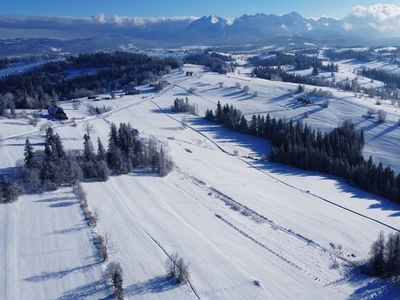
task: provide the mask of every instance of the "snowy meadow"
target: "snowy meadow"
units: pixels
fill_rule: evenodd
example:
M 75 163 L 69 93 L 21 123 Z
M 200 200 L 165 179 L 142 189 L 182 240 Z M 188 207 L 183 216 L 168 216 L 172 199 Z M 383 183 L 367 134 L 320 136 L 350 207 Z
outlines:
M 65 121 L 54 120 L 44 111 L 40 112 L 37 127 L 29 124 L 29 118 L 0 119 L 0 133 L 2 138 L 0 171 L 8 174 L 24 156 L 25 139 L 29 139 L 35 150 L 44 148 L 44 128 L 51 126 L 60 137 L 66 150 L 82 150 L 86 124 L 93 124 L 92 137 L 107 146 L 111 124 L 129 123 L 144 138 L 154 138 L 161 142 L 174 163 L 174 168 L 167 176 L 161 177 L 145 170 L 138 170 L 127 175 L 111 176 L 108 181 L 82 181 L 89 209 L 99 218 L 95 227 L 91 225 L 71 187 L 65 186 L 56 191 L 24 195 L 16 202 L 0 205 L 0 299 L 112 299 L 113 289 L 105 276 L 107 263 L 101 262 L 94 240 L 97 233 L 109 237 L 109 261 L 118 262 L 122 267 L 125 299 L 398 299 L 400 288 L 386 281 L 361 274 L 353 266 L 368 260 L 371 245 L 382 230 L 386 234 L 400 228 L 400 206 L 387 200 L 352 187 L 342 179 L 265 161 L 271 147 L 267 140 L 230 131 L 203 119 L 206 109 L 215 110 L 217 103 L 233 105 L 247 118 L 258 114 L 306 123 L 315 129 L 328 132 L 350 118 L 358 130 L 364 130 L 365 140 L 364 156 L 400 172 L 400 162 L 397 157 L 400 107 L 384 100 L 377 106 L 376 99 L 326 87 L 332 94 L 328 108 L 323 106 L 324 98 L 307 94 L 314 87 L 306 86 L 305 96 L 313 101 L 309 105 L 298 102 L 290 91 L 298 89 L 296 84 L 265 80 L 249 76 L 251 71 L 243 67 L 225 75 L 209 72 L 200 66 L 185 65 L 182 72 L 174 70 L 163 78 L 169 85 L 159 93 L 149 86 L 140 86 L 141 94 L 107 99 L 109 95 L 99 95 L 97 101 L 82 98 L 78 108 L 71 102 L 60 102 L 69 119 Z M 188 264 L 190 278 L 186 284 L 177 284 L 168 276 L 165 265 L 172 253 L 178 253 Z M 198 115 L 171 112 L 171 106 L 176 98 L 184 98 L 196 105 Z M 354 65 L 345 61 L 337 80 L 352 80 Z M 366 113 L 383 109 L 387 112 L 386 122 L 381 123 Z M 89 114 L 90 106 L 110 108 L 106 113 L 94 116 Z M 185 76 L 187 71 L 193 72 L 193 76 Z

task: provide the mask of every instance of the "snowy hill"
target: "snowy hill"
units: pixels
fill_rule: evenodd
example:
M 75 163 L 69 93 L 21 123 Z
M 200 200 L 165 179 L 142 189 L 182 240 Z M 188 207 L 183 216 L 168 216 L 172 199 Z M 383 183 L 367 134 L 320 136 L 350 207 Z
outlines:
M 36 128 L 23 119 L 0 119 L 2 140 L 0 170 L 10 170 L 23 155 L 25 139 L 29 138 L 35 149 L 43 149 L 44 136 L 40 128 L 45 124 L 51 125 L 60 136 L 66 149 L 83 149 L 84 122 L 93 123 L 95 130 L 92 136 L 99 137 L 106 146 L 111 123 L 130 123 L 144 137 L 153 136 L 168 145 L 169 153 L 175 163 L 175 169 L 164 178 L 139 170 L 128 175 L 114 176 L 106 182 L 82 182 L 90 208 L 100 216 L 96 230 L 110 234 L 113 247 L 109 260 L 119 262 L 123 269 L 126 299 L 399 299 L 399 288 L 377 278 L 370 278 L 353 271 L 351 265 L 368 259 L 370 246 L 381 231 L 388 233 L 399 227 L 400 207 L 386 200 L 356 189 L 337 178 L 262 161 L 270 148 L 268 141 L 226 130 L 202 118 L 206 109 L 215 109 L 217 102 L 232 104 L 247 116 L 270 113 L 274 117 L 305 121 L 314 128 L 329 131 L 350 117 L 358 129 L 364 129 L 366 142 L 365 155 L 373 155 L 375 161 L 382 161 L 400 172 L 400 165 L 396 155 L 400 142 L 397 137 L 399 113 L 394 105 L 383 102 L 380 107 L 388 111 L 387 123 L 381 124 L 364 116 L 368 108 L 377 106 L 373 99 L 355 97 L 353 93 L 334 90 L 329 108 L 321 108 L 322 98 L 315 97 L 313 106 L 299 105 L 289 92 L 296 84 L 247 77 L 248 69 L 238 68 L 236 72 L 222 75 L 206 71 L 200 66 L 185 65 L 181 74 L 177 69 L 164 77 L 170 85 L 158 94 L 149 86 L 138 87 L 143 93 L 112 100 L 104 99 L 110 95 L 99 95 L 99 101 L 84 99 L 78 109 L 74 109 L 71 102 L 60 103 L 69 118 L 68 122 L 47 120 L 44 114 Z M 111 297 L 112 292 L 104 277 L 105 265 L 100 262 L 93 243 L 93 229 L 87 224 L 78 201 L 69 186 L 58 191 L 22 196 L 17 202 L 0 206 L 1 224 L 0 269 L 0 299 L 102 299 Z M 167 256 L 177 251 L 190 265 L 190 284 L 178 285 L 169 279 L 164 266 Z M 184 97 L 198 106 L 199 116 L 171 113 L 170 107 L 175 99 Z M 95 117 L 88 114 L 89 105 L 112 107 L 110 112 Z M 343 63 L 341 76 L 353 77 L 351 62 Z M 235 83 L 247 86 L 258 95 L 244 93 Z M 185 76 L 185 71 L 193 71 L 194 76 Z M 302 118 L 307 110 L 310 117 Z

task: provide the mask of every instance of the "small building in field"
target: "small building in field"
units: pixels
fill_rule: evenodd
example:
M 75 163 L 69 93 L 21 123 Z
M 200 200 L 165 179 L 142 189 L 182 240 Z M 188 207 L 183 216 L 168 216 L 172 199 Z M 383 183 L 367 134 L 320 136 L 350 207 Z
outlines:
M 142 92 L 139 90 L 134 88 L 134 87 L 127 85 L 123 87 L 122 90 L 127 95 L 132 95 L 139 94 Z
M 56 119 L 63 120 L 67 120 L 68 118 L 66 114 L 62 108 L 54 105 L 54 106 L 49 107 L 48 110 L 49 115 L 51 115 Z

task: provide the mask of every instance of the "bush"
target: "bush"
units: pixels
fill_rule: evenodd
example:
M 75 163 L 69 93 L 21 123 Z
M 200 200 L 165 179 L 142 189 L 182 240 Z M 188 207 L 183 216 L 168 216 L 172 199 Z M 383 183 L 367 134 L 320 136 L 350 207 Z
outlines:
M 368 108 L 367 113 L 368 117 L 370 117 L 370 119 L 375 112 L 372 108 Z
M 380 123 L 384 123 L 386 122 L 387 112 L 381 109 L 382 110 L 378 110 L 377 114 L 378 122 Z
M 11 179 L 6 177 L 1 183 L 0 181 L 0 203 L 10 203 L 16 201 L 20 196 L 22 192 L 22 190 L 15 180 L 11 180 Z
M 330 101 L 328 98 L 324 100 L 322 105 L 324 108 L 328 108 L 330 103 Z
M 189 268 L 188 270 L 189 265 L 185 262 L 184 262 L 183 258 L 178 255 L 178 253 L 174 252 L 168 259 L 166 262 L 166 268 L 168 273 L 174 281 L 175 281 L 180 284 L 184 284 L 188 282 L 189 280 Z

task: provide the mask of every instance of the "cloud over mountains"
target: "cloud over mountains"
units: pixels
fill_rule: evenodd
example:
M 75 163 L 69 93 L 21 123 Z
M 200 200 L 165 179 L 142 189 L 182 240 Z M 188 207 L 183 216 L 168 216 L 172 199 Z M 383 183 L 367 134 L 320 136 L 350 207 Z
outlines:
M 200 17 L 151 18 L 116 16 L 109 17 L 104 13 L 100 13 L 91 17 L 81 18 L 53 16 L 22 16 L 0 15 L 0 38 L 6 39 L 15 38 L 58 38 L 62 39 L 83 38 L 116 35 L 124 35 L 136 38 L 158 40 L 179 36 L 184 37 L 184 31 L 188 37 L 188 31 L 192 36 L 195 32 L 194 23 L 200 24 Z M 340 20 L 329 19 L 332 26 L 321 26 L 318 33 L 319 38 L 324 35 L 329 36 L 339 36 L 343 32 L 353 32 L 358 36 L 362 36 L 366 38 L 375 36 L 384 37 L 400 37 L 400 7 L 392 4 L 380 4 L 369 7 L 357 6 L 344 18 Z M 311 36 L 313 28 L 315 32 L 319 24 L 311 25 L 309 18 L 300 23 L 299 15 L 290 19 L 291 14 L 282 16 L 258 14 L 253 19 L 262 17 L 264 24 L 269 23 L 264 19 L 269 18 L 275 22 L 281 22 L 280 28 L 293 28 L 293 31 L 287 30 L 287 36 Z M 219 29 L 226 37 L 228 33 L 226 26 L 230 27 L 232 37 L 234 37 L 233 30 L 251 21 L 249 16 L 244 15 L 230 22 L 220 22 L 225 28 Z M 263 28 L 254 28 L 258 24 L 245 25 L 252 26 L 253 33 L 261 32 L 266 33 Z M 309 24 L 309 30 L 300 31 L 303 22 Z M 327 24 L 326 18 L 320 18 L 320 24 Z M 214 22 L 212 31 L 216 32 L 218 24 Z M 264 38 L 259 35 L 255 39 Z M 268 30 L 275 30 L 271 26 Z M 203 21 L 202 26 L 206 26 Z
M 389 36 L 396 36 L 400 35 L 400 7 L 392 4 L 379 4 L 372 6 L 368 7 L 358 6 L 354 7 L 349 16 L 345 18 L 347 24 L 349 24 L 353 27 L 372 28 L 384 33 Z

